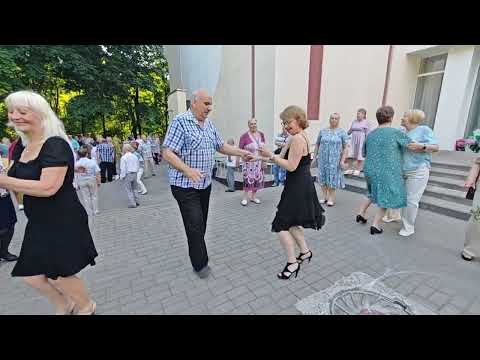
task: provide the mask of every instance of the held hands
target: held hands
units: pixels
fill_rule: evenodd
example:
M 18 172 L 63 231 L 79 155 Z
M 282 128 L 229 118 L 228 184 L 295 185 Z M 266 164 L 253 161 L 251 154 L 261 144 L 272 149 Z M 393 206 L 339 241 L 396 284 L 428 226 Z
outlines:
M 245 150 L 242 153 L 242 158 L 244 162 L 247 162 L 256 160 L 255 156 L 251 153 Z
M 425 151 L 423 149 L 424 145 L 419 143 L 413 142 L 409 144 L 408 143 L 407 148 L 410 150 L 414 152 L 421 152 Z
M 270 159 L 272 156 L 273 155 L 271 151 L 270 151 L 264 146 L 260 146 L 262 147 L 259 147 L 258 151 L 260 155 L 261 156 L 267 159 Z

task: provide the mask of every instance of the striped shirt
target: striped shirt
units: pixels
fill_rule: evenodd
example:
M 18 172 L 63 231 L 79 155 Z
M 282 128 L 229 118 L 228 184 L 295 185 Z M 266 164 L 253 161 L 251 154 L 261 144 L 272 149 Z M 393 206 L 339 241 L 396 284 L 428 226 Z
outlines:
M 203 177 L 197 184 L 193 182 L 177 170 L 170 165 L 168 173 L 170 182 L 170 185 L 186 188 L 205 189 L 211 184 L 212 178 L 212 173 L 215 162 L 214 157 L 216 151 L 223 147 L 224 142 L 212 122 L 208 119 L 205 120 L 203 128 L 199 126 L 198 120 L 196 120 L 192 112 L 188 111 L 178 115 L 174 118 L 167 131 L 163 146 L 168 148 L 179 156 L 182 161 L 191 168 L 201 170 Z
M 103 143 L 99 145 L 98 145 L 96 149 L 97 155 L 97 159 L 101 162 L 108 162 L 113 163 L 114 161 L 114 149 L 113 145 L 107 143 Z

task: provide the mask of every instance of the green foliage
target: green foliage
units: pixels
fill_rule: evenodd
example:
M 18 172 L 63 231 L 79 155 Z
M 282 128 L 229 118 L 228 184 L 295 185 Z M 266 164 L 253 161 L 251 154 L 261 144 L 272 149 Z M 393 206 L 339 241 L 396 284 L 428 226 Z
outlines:
M 38 92 L 48 100 L 53 109 L 64 122 L 67 132 L 74 134 L 82 133 L 87 134 L 116 135 L 123 138 L 131 134 L 153 133 L 164 134 L 167 126 L 168 65 L 163 53 L 163 46 L 155 45 L 28 45 L 0 46 L 0 102 L 12 91 L 28 89 Z M 7 119 L 6 109 L 3 102 L 0 106 L 0 136 L 7 134 L 8 130 L 5 126 Z

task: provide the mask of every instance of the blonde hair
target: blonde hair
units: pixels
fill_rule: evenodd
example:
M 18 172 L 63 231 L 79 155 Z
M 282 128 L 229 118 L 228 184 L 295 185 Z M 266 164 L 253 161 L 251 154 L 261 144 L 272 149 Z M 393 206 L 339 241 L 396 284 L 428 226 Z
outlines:
M 25 91 L 19 91 L 12 93 L 5 98 L 5 103 L 9 111 L 14 108 L 25 107 L 38 115 L 39 115 L 43 132 L 43 139 L 44 141 L 51 137 L 59 136 L 69 143 L 69 140 L 66 134 L 65 129 L 63 124 L 54 112 L 44 97 L 32 91 L 23 90 Z M 16 128 L 15 124 L 11 124 L 14 129 L 21 139 L 23 144 L 26 145 L 29 140 L 26 134 Z
M 125 154 L 127 152 L 135 152 L 135 150 L 132 145 L 128 144 L 124 144 L 122 148 L 122 152 Z
M 424 112 L 422 110 L 416 109 L 411 109 L 406 112 L 406 113 L 409 122 L 413 124 L 419 124 L 424 120 L 426 116 Z
M 305 130 L 309 125 L 308 120 L 307 120 L 305 111 L 301 108 L 295 105 L 291 105 L 286 108 L 281 112 L 280 117 L 284 125 L 287 124 L 290 119 L 295 119 L 300 127 Z

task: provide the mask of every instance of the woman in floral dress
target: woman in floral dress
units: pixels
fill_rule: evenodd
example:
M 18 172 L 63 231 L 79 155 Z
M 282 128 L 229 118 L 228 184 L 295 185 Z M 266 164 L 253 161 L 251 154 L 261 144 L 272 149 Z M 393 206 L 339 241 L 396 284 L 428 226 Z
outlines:
M 322 188 L 323 198 L 320 203 L 327 203 L 328 206 L 334 206 L 336 198 L 336 189 L 345 187 L 342 168 L 346 167 L 347 143 L 348 136 L 345 130 L 339 127 L 340 114 L 334 112 L 330 117 L 330 127 L 321 130 L 318 136 L 315 149 L 315 158 L 317 158 L 318 170 L 318 180 Z
M 256 161 L 244 162 L 243 165 L 244 191 L 244 199 L 240 202 L 244 206 L 248 205 L 248 200 L 260 205 L 261 201 L 256 196 L 257 191 L 264 187 L 264 163 L 261 159 Z M 251 152 L 254 156 L 258 156 L 258 149 L 265 144 L 265 135 L 257 129 L 257 123 L 256 119 L 251 119 L 248 123 L 249 130 L 240 137 L 239 148 Z

